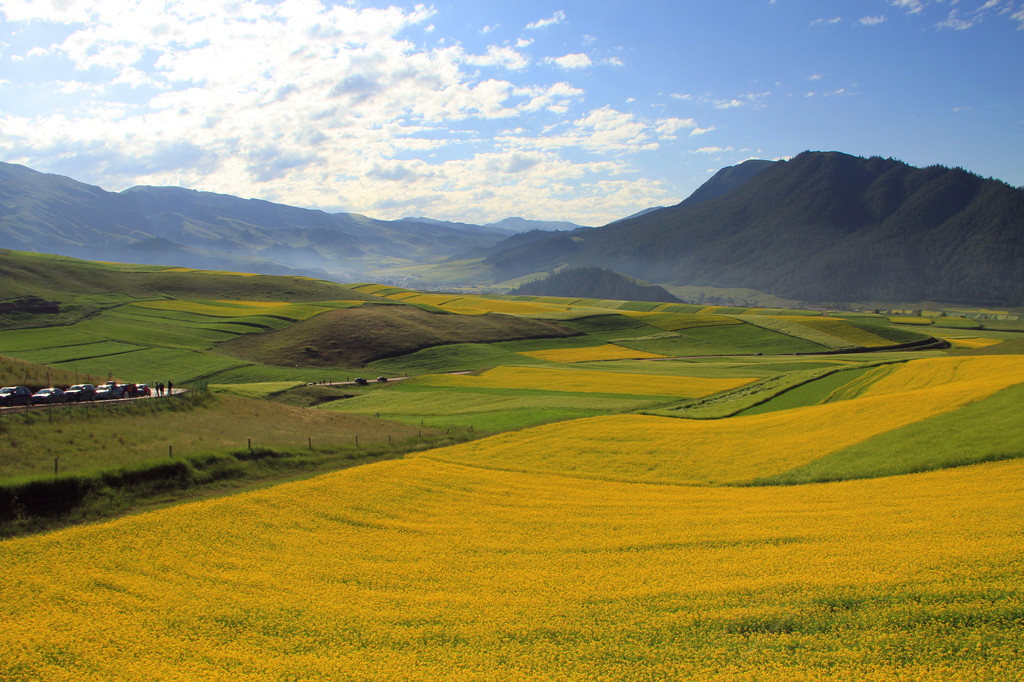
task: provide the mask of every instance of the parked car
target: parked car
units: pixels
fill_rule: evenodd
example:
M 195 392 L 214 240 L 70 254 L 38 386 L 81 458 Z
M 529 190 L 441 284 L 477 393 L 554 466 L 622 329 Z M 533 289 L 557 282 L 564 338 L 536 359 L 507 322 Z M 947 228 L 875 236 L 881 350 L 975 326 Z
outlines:
M 96 400 L 118 399 L 122 397 L 123 393 L 122 387 L 115 382 L 108 382 L 97 388 L 95 396 Z
M 134 397 L 148 397 L 152 395 L 152 391 L 150 387 L 146 384 L 136 384 L 133 393 Z
M 29 405 L 31 401 L 32 393 L 27 387 L 21 386 L 15 386 L 13 387 L 6 387 L 0 388 L 0 406 Z
M 377 377 L 376 381 L 379 382 L 383 383 L 388 381 L 388 378 L 384 376 L 381 376 Z
M 30 401 L 32 405 L 41 404 L 46 404 L 65 403 L 67 399 L 63 390 L 59 388 L 51 388 L 43 388 L 32 395 Z
M 354 380 L 354 383 L 361 386 L 365 386 L 368 385 L 368 381 L 365 378 L 359 377 Z
M 66 398 L 68 402 L 74 402 L 91 401 L 95 399 L 96 389 L 94 385 L 86 383 L 87 384 L 77 384 L 72 386 L 64 392 Z

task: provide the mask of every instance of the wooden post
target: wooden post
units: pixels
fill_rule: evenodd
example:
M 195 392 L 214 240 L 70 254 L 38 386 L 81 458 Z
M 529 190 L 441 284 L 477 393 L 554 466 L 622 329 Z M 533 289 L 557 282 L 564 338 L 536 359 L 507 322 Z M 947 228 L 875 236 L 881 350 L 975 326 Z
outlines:
M 358 449 L 359 446 L 359 441 L 357 433 L 355 436 L 355 444 Z
M 54 460 L 54 472 L 55 476 L 58 475 L 58 469 L 59 457 L 55 457 Z
M 251 452 L 252 451 L 251 438 L 251 436 L 248 440 L 248 448 Z
M 173 444 L 169 444 L 169 457 L 173 458 Z
M 309 449 L 312 450 L 312 448 L 311 437 L 308 437 L 308 441 Z

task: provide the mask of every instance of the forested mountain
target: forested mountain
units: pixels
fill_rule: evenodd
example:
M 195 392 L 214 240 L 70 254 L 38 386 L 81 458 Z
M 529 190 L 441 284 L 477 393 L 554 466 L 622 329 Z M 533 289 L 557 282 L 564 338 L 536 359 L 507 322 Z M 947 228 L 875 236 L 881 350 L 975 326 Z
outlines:
M 379 267 L 383 262 L 418 262 L 441 260 L 466 249 L 491 246 L 511 234 L 508 230 L 464 224 L 409 220 L 385 221 L 348 213 L 333 214 L 268 202 L 172 187 L 135 187 L 116 194 L 60 176 L 39 173 L 22 166 L 0 163 L 0 247 L 100 260 L 183 265 L 200 268 L 253 271 L 268 274 L 301 273 L 340 277 Z
M 557 272 L 545 278 L 524 284 L 509 293 L 514 294 L 607 299 L 614 300 L 662 302 L 680 302 L 680 300 L 661 287 L 627 277 L 608 269 L 592 267 L 568 268 Z
M 750 288 L 809 303 L 882 300 L 913 301 L 933 300 L 979 304 L 1024 305 L 1024 190 L 959 169 L 936 166 L 920 169 L 892 159 L 855 157 L 835 152 L 805 152 L 790 160 L 772 163 L 731 191 L 698 203 L 688 202 L 569 236 L 557 235 L 496 253 L 487 258 L 497 281 L 564 265 L 605 267 L 650 281 L 668 284 Z

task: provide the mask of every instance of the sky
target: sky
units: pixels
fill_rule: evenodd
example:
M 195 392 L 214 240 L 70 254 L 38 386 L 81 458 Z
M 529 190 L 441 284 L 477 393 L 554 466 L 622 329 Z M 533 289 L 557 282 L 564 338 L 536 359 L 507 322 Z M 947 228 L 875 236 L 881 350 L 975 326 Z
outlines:
M 0 160 L 66 176 L 116 192 L 135 185 L 170 185 L 387 219 L 415 216 L 482 224 L 513 216 L 598 226 L 653 206 L 677 204 L 718 170 L 751 158 L 784 159 L 809 149 L 891 157 L 916 166 L 955 166 L 1017 186 L 1024 185 L 1024 0 L 441 0 L 437 2 L 196 0 L 0 0 Z

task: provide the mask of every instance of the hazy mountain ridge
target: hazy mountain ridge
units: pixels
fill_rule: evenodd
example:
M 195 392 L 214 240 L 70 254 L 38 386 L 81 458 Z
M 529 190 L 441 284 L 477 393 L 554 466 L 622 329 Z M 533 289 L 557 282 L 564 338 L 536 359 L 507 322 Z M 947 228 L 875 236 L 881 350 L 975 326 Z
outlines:
M 561 235 L 493 254 L 487 260 L 498 280 L 565 265 L 606 267 L 656 283 L 749 288 L 803 301 L 925 300 L 1020 305 L 1024 298 L 1024 192 L 999 181 L 940 166 L 918 169 L 893 159 L 859 158 L 835 152 L 804 152 L 791 160 L 771 163 L 733 190 L 696 204 L 686 202 L 565 238 Z
M 173 187 L 134 187 L 115 194 L 62 176 L 40 173 L 22 166 L 0 163 L 0 246 L 27 251 L 53 252 L 80 258 L 180 265 L 216 269 L 241 269 L 271 274 L 300 273 L 341 278 L 394 261 L 425 262 L 442 260 L 467 249 L 489 247 L 512 233 L 501 229 L 441 221 L 419 220 L 384 221 L 349 213 L 334 214 L 264 201 Z

